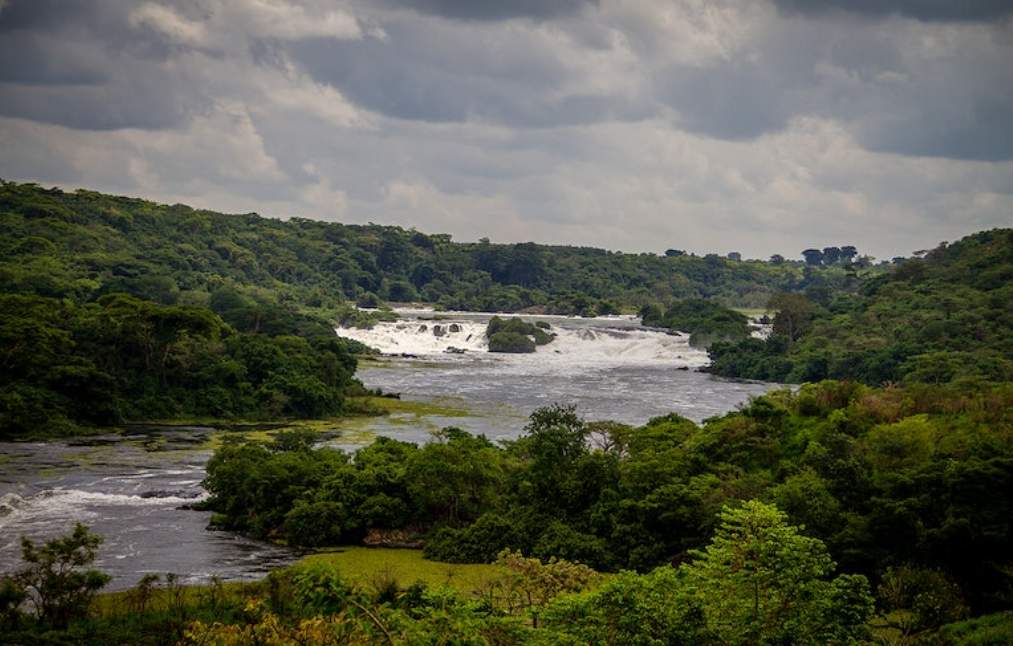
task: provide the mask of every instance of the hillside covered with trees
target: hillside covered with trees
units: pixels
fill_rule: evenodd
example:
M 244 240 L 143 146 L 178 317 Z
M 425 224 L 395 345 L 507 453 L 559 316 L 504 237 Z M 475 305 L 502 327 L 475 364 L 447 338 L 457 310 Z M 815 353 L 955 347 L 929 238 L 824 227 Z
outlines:
M 529 308 L 571 314 L 612 313 L 682 296 L 742 304 L 764 301 L 773 293 L 854 282 L 841 268 L 803 268 L 802 263 L 732 261 L 715 256 L 624 254 L 595 249 L 524 244 L 454 243 L 449 237 L 386 226 L 353 226 L 299 219 L 284 221 L 252 215 L 229 215 L 83 191 L 70 192 L 0 181 L 0 322 L 4 369 L 0 381 L 0 436 L 74 433 L 83 428 L 150 419 L 316 417 L 340 414 L 345 393 L 362 388 L 353 379 L 358 344 L 333 337 L 334 320 L 367 325 L 372 321 L 352 306 L 423 299 L 445 308 L 493 311 Z
M 536 306 L 560 314 L 614 313 L 618 307 L 634 309 L 649 303 L 694 297 L 713 299 L 731 306 L 762 306 L 774 292 L 802 290 L 815 283 L 844 284 L 849 278 L 840 266 L 804 269 L 802 262 L 733 261 L 717 256 L 627 254 L 591 248 L 523 244 L 455 243 L 448 236 L 379 225 L 347 225 L 296 218 L 284 221 L 251 214 L 231 215 L 85 191 L 69 192 L 7 182 L 0 184 L 0 218 L 7 234 L 0 245 L 0 271 L 6 291 L 89 301 L 107 293 L 122 292 L 167 305 L 207 305 L 210 294 L 222 286 L 240 286 L 254 294 L 310 307 L 337 306 L 342 302 L 425 301 L 447 309 L 509 312 Z
M 796 383 L 826 379 L 849 379 L 871 384 L 895 383 L 1002 382 L 1013 380 L 1013 229 L 998 229 L 974 234 L 950 245 L 944 244 L 919 258 L 907 259 L 889 271 L 866 280 L 857 293 L 838 292 L 820 302 L 799 294 L 781 294 L 771 301 L 770 308 L 776 312 L 773 334 L 765 341 L 753 339 L 711 345 L 712 373 L 724 376 Z

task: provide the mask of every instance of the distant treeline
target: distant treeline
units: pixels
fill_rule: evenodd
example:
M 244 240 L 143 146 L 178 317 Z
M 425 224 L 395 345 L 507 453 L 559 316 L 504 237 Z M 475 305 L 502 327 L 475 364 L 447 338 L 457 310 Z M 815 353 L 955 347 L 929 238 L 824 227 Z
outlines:
M 0 242 L 0 274 L 6 291 L 92 302 L 103 294 L 122 292 L 166 305 L 206 305 L 210 294 L 223 285 L 265 291 L 277 300 L 312 307 L 335 307 L 346 301 L 373 304 L 380 301 L 426 301 L 448 309 L 515 311 L 530 307 L 563 314 L 606 314 L 679 298 L 708 298 L 733 306 L 763 306 L 773 293 L 801 291 L 817 284 L 835 290 L 855 282 L 843 266 L 807 267 L 801 262 L 736 261 L 717 256 L 627 254 L 583 247 L 452 242 L 450 236 L 376 225 L 346 225 L 296 218 L 286 221 L 251 215 L 231 215 L 86 191 L 68 192 L 9 182 L 0 184 L 0 218 L 6 235 Z

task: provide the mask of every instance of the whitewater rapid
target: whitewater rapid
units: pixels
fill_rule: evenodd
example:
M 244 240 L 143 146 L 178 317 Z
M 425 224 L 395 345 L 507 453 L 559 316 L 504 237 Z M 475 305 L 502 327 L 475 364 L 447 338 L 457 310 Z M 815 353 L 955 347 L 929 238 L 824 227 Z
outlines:
M 185 584 L 207 582 L 213 575 L 232 580 L 260 578 L 272 567 L 288 564 L 298 556 L 290 550 L 224 532 L 206 532 L 211 513 L 185 509 L 208 496 L 202 485 L 206 451 L 148 451 L 136 440 L 104 437 L 92 444 L 91 439 L 66 442 L 28 443 L 0 442 L 3 467 L 0 471 L 0 575 L 20 568 L 21 536 L 40 542 L 69 532 L 80 521 L 104 538 L 95 566 L 114 577 L 109 589 L 124 589 L 146 574 L 176 573 Z M 166 442 L 192 437 L 193 429 L 165 429 Z
M 689 346 L 687 335 L 642 326 L 636 317 L 624 316 L 589 318 L 522 315 L 524 321 L 546 323 L 557 338 L 529 354 L 489 353 L 485 333 L 491 314 L 400 310 L 398 321 L 381 323 L 368 330 L 341 328 L 336 333 L 363 343 L 387 355 L 378 362 L 362 362 L 357 374 L 366 386 L 400 394 L 404 399 L 443 403 L 471 411 L 467 416 L 430 419 L 428 427 L 407 419 L 388 418 L 372 423 L 372 432 L 409 441 L 426 442 L 434 426 L 452 425 L 496 439 L 516 438 L 533 409 L 557 403 L 574 405 L 585 419 L 613 420 L 633 425 L 643 424 L 652 417 L 674 412 L 697 421 L 732 410 L 750 397 L 770 389 L 773 385 L 723 380 L 697 370 L 708 363 L 706 352 Z
M 475 313 L 451 313 L 437 320 L 416 311 L 400 311 L 401 321 L 377 323 L 372 329 L 337 328 L 338 335 L 359 341 L 386 355 L 441 361 L 473 362 L 478 359 L 491 360 L 529 370 L 561 371 L 569 368 L 576 371 L 598 368 L 602 369 L 624 365 L 664 365 L 673 368 L 698 368 L 708 364 L 706 351 L 690 347 L 687 335 L 640 327 L 633 317 L 603 317 L 588 319 L 552 316 L 522 316 L 525 320 L 546 322 L 550 327 L 547 331 L 556 335 L 553 341 L 537 348 L 533 354 L 514 354 L 490 353 L 485 332 L 489 316 Z

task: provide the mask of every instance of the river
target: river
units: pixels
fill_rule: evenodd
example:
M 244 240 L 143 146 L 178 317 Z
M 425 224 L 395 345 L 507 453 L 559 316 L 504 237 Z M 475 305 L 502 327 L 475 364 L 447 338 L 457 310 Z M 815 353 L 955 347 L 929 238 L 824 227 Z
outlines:
M 382 323 L 369 330 L 338 330 L 339 334 L 365 342 L 389 356 L 379 361 L 363 362 L 358 374 L 366 385 L 401 394 L 403 400 L 428 404 L 427 412 L 358 420 L 330 443 L 350 450 L 378 434 L 424 443 L 432 430 L 451 424 L 498 440 L 517 436 L 531 410 L 554 403 L 574 404 L 582 417 L 641 424 L 654 416 L 675 412 L 697 421 L 729 411 L 773 385 L 722 380 L 695 370 L 707 363 L 706 353 L 689 347 L 686 337 L 644 328 L 631 317 L 574 318 L 558 317 L 524 317 L 545 322 L 557 338 L 531 355 L 488 354 L 483 332 L 489 315 L 468 313 L 439 316 L 424 310 L 403 310 L 397 323 Z M 200 484 L 209 453 L 207 442 L 214 428 L 135 428 L 128 433 L 49 443 L 0 443 L 0 573 L 18 567 L 20 535 L 41 539 L 65 533 L 79 520 L 106 538 L 96 565 L 113 575 L 112 590 L 130 586 L 146 573 L 176 573 L 187 583 L 204 582 L 214 575 L 225 580 L 253 579 L 298 557 L 295 551 L 226 533 L 206 531 L 209 514 L 180 508 L 205 496 Z

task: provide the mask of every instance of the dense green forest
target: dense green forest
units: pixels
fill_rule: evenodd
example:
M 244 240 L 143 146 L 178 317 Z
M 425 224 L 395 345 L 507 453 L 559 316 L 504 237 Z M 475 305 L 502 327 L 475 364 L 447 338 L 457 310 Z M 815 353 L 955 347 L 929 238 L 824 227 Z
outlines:
M 753 339 L 711 345 L 712 372 L 719 375 L 795 383 L 825 379 L 850 379 L 870 384 L 897 383 L 946 383 L 954 381 L 1004 382 L 1013 380 L 1013 229 L 999 229 L 978 233 L 928 252 L 924 257 L 908 259 L 892 270 L 864 281 L 858 293 L 837 292 L 817 301 L 799 294 L 776 296 L 770 307 L 779 313 L 774 321 L 774 333 L 765 341 Z
M 312 445 L 312 434 L 285 432 L 267 444 L 237 441 L 216 450 L 206 480 L 219 525 L 308 546 L 346 544 L 370 536 L 423 537 L 429 558 L 494 563 L 493 578 L 470 594 L 432 584 L 405 584 L 387 572 L 357 583 L 324 563 L 310 562 L 275 572 L 259 583 L 186 591 L 175 581 L 149 577 L 116 601 L 93 598 L 107 579 L 90 565 L 99 541 L 84 528 L 41 547 L 24 542 L 26 567 L 0 582 L 0 642 L 92 643 L 281 644 L 461 643 L 466 644 L 851 644 L 856 643 L 1001 645 L 1013 638 L 1012 496 L 1013 488 L 1013 391 L 1008 384 L 991 388 L 929 385 L 877 389 L 846 382 L 822 382 L 757 398 L 742 410 L 697 425 L 672 414 L 637 428 L 579 419 L 572 409 L 555 406 L 534 412 L 521 438 L 501 446 L 449 427 L 423 447 L 384 438 L 352 455 Z M 24 600 L 50 599 L 28 613 Z
M 706 347 L 717 341 L 740 341 L 750 336 L 749 319 L 741 313 L 714 302 L 701 299 L 686 299 L 671 302 L 664 308 L 656 304 L 649 304 L 642 307 L 639 312 L 643 325 L 668 328 L 690 334 L 689 344 L 696 347 Z
M 228 215 L 84 191 L 70 192 L 0 181 L 0 301 L 0 344 L 4 369 L 0 378 L 0 437 L 73 433 L 89 427 L 152 419 L 321 417 L 342 413 L 345 396 L 362 390 L 353 377 L 358 344 L 333 338 L 332 321 L 368 326 L 377 315 L 366 315 L 350 305 L 378 306 L 383 300 L 409 301 L 421 298 L 447 308 L 509 311 L 532 307 L 563 313 L 610 313 L 682 297 L 705 297 L 729 303 L 755 304 L 780 291 L 844 288 L 855 281 L 841 266 L 815 270 L 800 263 L 732 261 L 714 256 L 623 254 L 588 248 L 454 243 L 448 237 L 387 226 L 352 226 L 298 219 L 283 221 L 254 215 Z M 497 349 L 529 350 L 528 336 L 504 329 L 492 345 Z M 543 342 L 550 337 L 536 329 L 533 339 Z
M 588 314 L 640 310 L 646 324 L 691 332 L 695 345 L 709 345 L 714 374 L 807 384 L 754 399 L 736 411 L 697 424 L 672 413 L 639 427 L 581 419 L 572 407 L 557 405 L 535 411 L 518 439 L 499 443 L 447 427 L 422 446 L 383 437 L 354 453 L 316 446 L 312 432 L 282 432 L 266 443 L 231 438 L 211 455 L 205 482 L 213 526 L 305 548 L 363 544 L 412 544 L 435 562 L 497 564 L 506 578 L 477 596 L 421 584 L 353 584 L 331 569 L 297 566 L 230 593 L 220 586 L 190 594 L 173 581 L 157 591 L 149 578 L 126 596 L 128 612 L 89 614 L 105 575 L 89 569 L 100 540 L 85 529 L 43 546 L 23 542 L 24 569 L 0 580 L 0 641 L 51 643 L 434 643 L 451 634 L 462 644 L 778 644 L 789 643 L 1004 644 L 1013 637 L 1013 230 L 985 231 L 884 269 L 858 271 L 853 247 L 807 250 L 805 263 L 744 261 L 671 252 L 663 256 L 537 245 L 464 244 L 411 230 L 220 214 L 132 199 L 3 182 L 0 186 L 0 349 L 0 438 L 62 433 L 136 419 L 321 417 L 349 413 L 349 398 L 364 391 L 353 375 L 363 346 L 334 336 L 333 320 L 370 324 L 351 305 L 422 299 L 446 308 Z M 551 330 L 515 319 L 492 319 L 487 334 L 513 352 L 551 341 Z M 751 338 L 748 319 L 728 306 L 766 306 L 774 317 L 768 339 Z
M 29 184 L 0 183 L 0 218 L 6 234 L 0 244 L 0 271 L 5 291 L 90 301 L 105 293 L 122 292 L 168 305 L 206 305 L 210 294 L 222 286 L 239 286 L 255 294 L 267 292 L 277 301 L 315 307 L 339 305 L 343 301 L 426 301 L 447 309 L 512 312 L 536 305 L 552 313 L 573 314 L 613 313 L 618 307 L 637 308 L 648 303 L 695 297 L 713 299 L 732 306 L 762 306 L 773 293 L 829 284 L 837 288 L 851 279 L 841 266 L 805 270 L 802 262 L 733 261 L 717 256 L 627 254 L 600 249 L 530 244 L 454 243 L 449 236 L 380 225 L 346 225 L 296 218 L 286 221 L 252 215 L 230 215 L 84 191 L 70 193 Z
M 274 419 L 283 417 L 316 418 L 342 413 L 345 393 L 362 391 L 353 378 L 356 362 L 347 343 L 320 321 L 280 311 L 257 322 L 258 333 L 247 330 L 254 322 L 245 319 L 272 312 L 253 306 L 224 308 L 222 316 L 210 309 L 191 306 L 163 305 L 124 294 L 106 294 L 93 303 L 75 304 L 72 300 L 0 293 L 0 343 L 3 366 L 0 395 L 0 438 L 11 436 L 67 434 L 77 432 L 80 426 L 109 426 L 128 420 L 170 419 L 184 417 Z M 228 294 L 214 293 L 224 301 Z
M 743 409 L 698 425 L 672 414 L 636 429 L 609 422 L 584 422 L 568 407 L 552 407 L 534 412 L 521 438 L 500 446 L 450 427 L 424 447 L 384 438 L 350 456 L 334 449 L 309 449 L 309 437 L 287 436 L 274 445 L 244 443 L 222 447 L 209 462 L 206 485 L 219 526 L 308 546 L 355 543 L 376 531 L 416 532 L 431 559 L 461 562 L 489 562 L 507 547 L 541 559 L 556 557 L 585 563 L 603 572 L 630 569 L 646 573 L 661 565 L 694 561 L 694 550 L 705 546 L 720 522 L 722 507 L 756 499 L 775 505 L 808 536 L 822 541 L 842 572 L 865 575 L 875 586 L 892 576 L 907 577 L 902 585 L 930 585 L 947 594 L 947 618 L 1007 608 L 1013 603 L 1011 501 L 1013 485 L 1013 389 L 1008 385 L 974 389 L 925 385 L 876 389 L 845 382 L 822 382 L 757 398 Z

